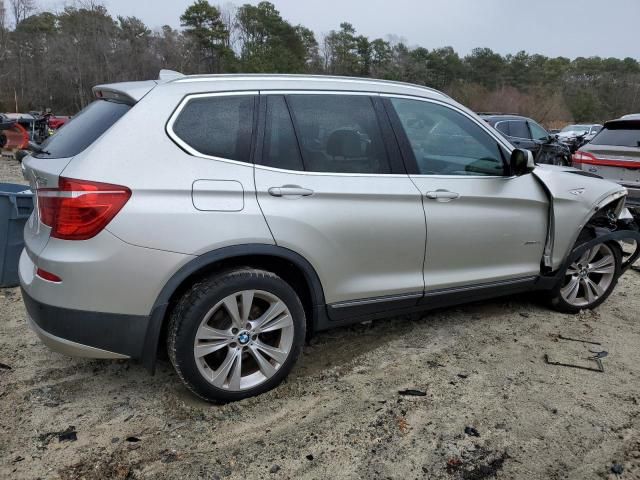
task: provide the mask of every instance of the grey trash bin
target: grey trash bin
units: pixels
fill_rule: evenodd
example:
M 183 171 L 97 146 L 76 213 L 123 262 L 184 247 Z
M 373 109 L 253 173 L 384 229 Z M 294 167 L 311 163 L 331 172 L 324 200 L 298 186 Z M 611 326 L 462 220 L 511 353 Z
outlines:
M 19 285 L 18 270 L 19 257 L 24 246 L 23 232 L 27 220 L 33 209 L 33 195 L 28 186 L 5 183 L 0 183 L 0 287 L 13 287 Z

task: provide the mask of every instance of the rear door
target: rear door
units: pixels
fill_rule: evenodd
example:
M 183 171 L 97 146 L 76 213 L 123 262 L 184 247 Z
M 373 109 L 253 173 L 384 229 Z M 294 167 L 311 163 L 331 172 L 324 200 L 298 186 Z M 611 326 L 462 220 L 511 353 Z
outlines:
M 423 194 L 427 228 L 427 241 L 424 273 L 427 294 L 469 286 L 506 281 L 527 281 L 539 274 L 547 228 L 548 201 L 545 193 L 532 174 L 515 177 L 509 176 L 506 167 L 507 150 L 482 122 L 473 119 L 465 113 L 448 105 L 431 100 L 388 96 L 385 102 L 391 116 L 394 129 L 398 135 L 411 178 Z
M 528 126 L 526 120 L 509 120 L 510 137 L 510 141 L 515 147 L 531 150 L 535 154 L 539 149 L 539 145 L 533 140 Z
M 337 317 L 353 308 L 381 309 L 414 305 L 424 293 L 423 270 L 425 238 L 425 222 L 420 193 L 405 172 L 379 99 L 374 96 L 335 92 L 261 92 L 264 127 L 262 154 L 255 169 L 255 182 L 259 202 L 277 244 L 297 252 L 310 262 L 320 277 L 327 303 L 332 304 L 329 315 Z

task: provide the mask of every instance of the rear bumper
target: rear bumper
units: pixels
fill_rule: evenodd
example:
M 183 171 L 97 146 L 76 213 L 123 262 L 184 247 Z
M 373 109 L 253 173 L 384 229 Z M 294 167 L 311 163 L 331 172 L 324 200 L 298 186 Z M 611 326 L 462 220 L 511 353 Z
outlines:
M 45 304 L 34 299 L 22 288 L 22 293 L 28 316 L 30 326 L 45 344 L 54 351 L 67 355 L 93 358 L 136 359 L 142 358 L 149 317 L 85 311 L 68 309 Z

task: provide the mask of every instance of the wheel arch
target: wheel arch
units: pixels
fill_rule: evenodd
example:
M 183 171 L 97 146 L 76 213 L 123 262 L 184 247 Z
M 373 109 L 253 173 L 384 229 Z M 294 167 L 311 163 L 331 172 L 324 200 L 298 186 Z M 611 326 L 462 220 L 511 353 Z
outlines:
M 634 218 L 628 218 L 624 219 L 618 218 L 620 211 L 624 206 L 624 197 L 617 197 L 612 200 L 599 203 L 592 213 L 584 222 L 582 228 L 575 233 L 572 246 L 563 257 L 560 266 L 552 272 L 542 276 L 539 283 L 539 289 L 553 289 L 562 279 L 561 275 L 570 263 L 577 258 L 587 249 L 600 243 L 615 242 L 623 258 L 620 274 L 624 273 L 631 265 L 640 258 L 640 229 Z M 620 241 L 635 241 L 635 248 L 631 253 L 625 254 L 620 245 Z
M 159 346 L 167 324 L 166 320 L 171 307 L 179 296 L 199 279 L 219 271 L 246 266 L 268 270 L 276 274 L 289 283 L 299 296 L 305 309 L 308 336 L 314 332 L 325 307 L 324 291 L 318 275 L 312 265 L 301 255 L 287 248 L 265 244 L 246 244 L 220 248 L 198 256 L 182 267 L 167 281 L 157 298 L 152 309 L 146 333 L 142 356 L 142 364 L 153 373 Z

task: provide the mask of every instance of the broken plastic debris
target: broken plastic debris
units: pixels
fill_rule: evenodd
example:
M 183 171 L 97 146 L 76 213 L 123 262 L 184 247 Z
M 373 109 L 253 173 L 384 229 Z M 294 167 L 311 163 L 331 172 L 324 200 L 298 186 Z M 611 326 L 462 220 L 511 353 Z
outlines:
M 407 390 L 402 390 L 398 392 L 400 395 L 407 396 L 427 396 L 426 392 L 420 390 L 412 389 L 405 389 Z

